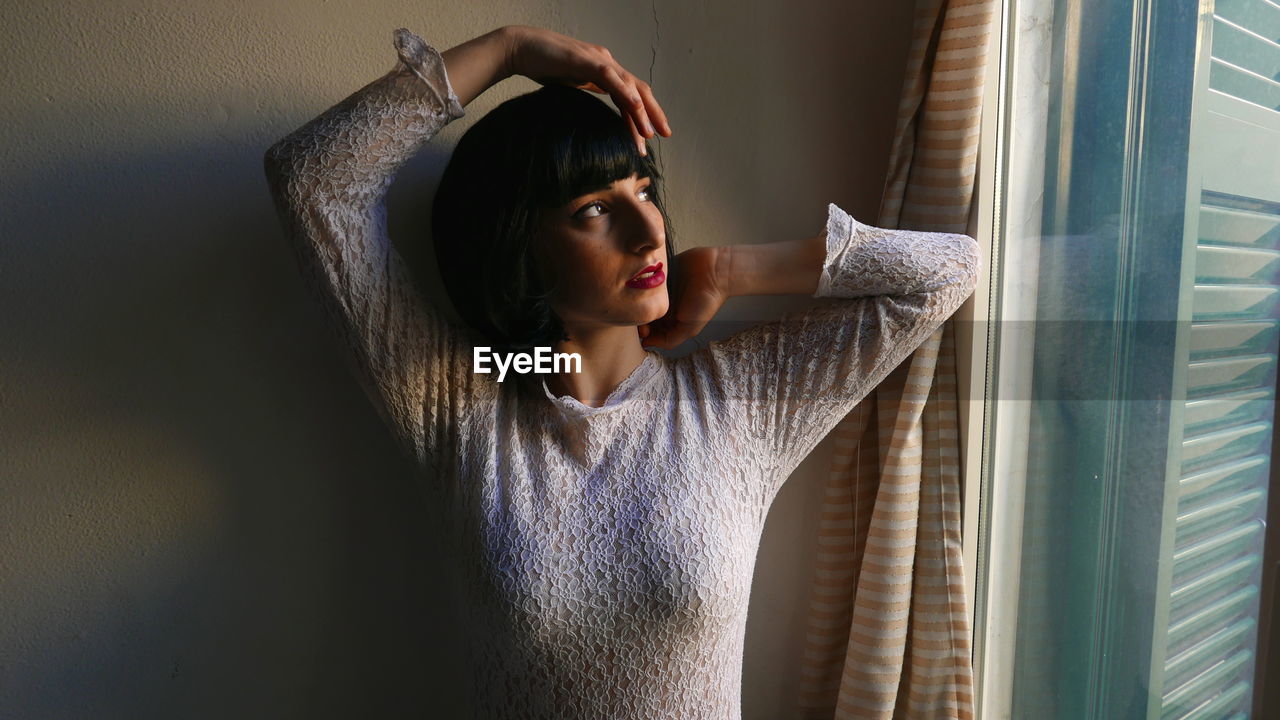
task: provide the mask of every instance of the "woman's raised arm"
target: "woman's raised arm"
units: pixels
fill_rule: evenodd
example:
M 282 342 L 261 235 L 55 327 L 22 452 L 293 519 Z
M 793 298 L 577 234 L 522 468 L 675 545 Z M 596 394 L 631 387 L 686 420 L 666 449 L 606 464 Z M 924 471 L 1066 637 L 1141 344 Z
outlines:
M 753 246 L 733 246 L 732 277 L 723 283 L 734 294 L 812 293 L 812 297 L 839 299 L 744 331 L 695 352 L 690 358 L 717 387 L 717 392 L 745 424 L 740 433 L 755 440 L 755 452 L 770 469 L 769 482 L 761 489 L 760 501 L 767 506 L 780 486 L 823 437 L 935 331 L 974 292 L 982 265 L 978 243 L 966 235 L 880 228 L 864 225 L 831 203 L 824 233 L 812 239 Z
M 394 32 L 399 61 L 393 70 L 359 90 L 269 147 L 263 163 L 275 204 L 305 278 L 348 351 L 361 384 L 406 451 L 424 465 L 456 419 L 445 415 L 454 404 L 445 402 L 458 370 L 465 371 L 470 351 L 460 333 L 426 303 L 414 287 L 407 268 L 387 237 L 384 198 L 397 170 L 443 126 L 464 113 L 438 52 L 406 29 Z M 474 96 L 487 48 L 491 65 L 504 67 L 497 43 L 470 46 L 456 65 L 469 82 Z
M 277 142 L 266 151 L 264 165 L 271 193 L 305 278 L 348 350 L 361 384 L 406 451 L 421 464 L 429 464 L 454 431 L 470 378 L 471 346 L 462 333 L 434 311 L 414 288 L 409 272 L 387 236 L 385 198 L 397 170 L 443 126 L 464 114 L 462 107 L 492 85 L 517 72 L 544 83 L 560 83 L 610 95 L 626 117 L 641 147 L 654 126 L 666 136 L 672 132 L 648 85 L 624 69 L 605 48 L 549 31 L 523 25 L 497 29 L 441 53 L 404 28 L 394 31 L 397 66 Z

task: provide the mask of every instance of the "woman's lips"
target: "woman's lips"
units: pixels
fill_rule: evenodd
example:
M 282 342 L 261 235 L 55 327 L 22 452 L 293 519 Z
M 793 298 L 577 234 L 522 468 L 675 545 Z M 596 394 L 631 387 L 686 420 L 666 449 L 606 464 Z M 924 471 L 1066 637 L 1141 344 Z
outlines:
M 665 279 L 665 275 L 662 270 L 662 263 L 658 263 L 652 270 L 647 270 L 626 283 L 626 286 L 637 289 L 650 289 L 661 285 Z

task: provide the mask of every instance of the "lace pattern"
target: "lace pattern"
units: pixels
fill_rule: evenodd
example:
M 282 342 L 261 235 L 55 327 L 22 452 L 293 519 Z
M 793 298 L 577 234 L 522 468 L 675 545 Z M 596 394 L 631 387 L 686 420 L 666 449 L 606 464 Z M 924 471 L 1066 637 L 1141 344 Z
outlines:
M 385 197 L 397 169 L 447 123 L 463 114 L 438 52 L 406 29 L 396 30 L 397 67 L 275 143 L 266 153 L 265 168 L 277 209 L 308 285 L 323 308 L 367 393 L 403 447 L 418 461 L 449 522 L 448 535 L 466 566 L 476 718 L 739 718 L 744 625 L 756 553 L 767 510 L 782 482 L 843 416 L 935 330 L 973 292 L 980 264 L 976 241 L 962 235 L 886 230 L 860 224 L 835 205 L 828 205 L 826 257 L 816 295 L 827 304 L 756 326 L 677 360 L 653 352 L 599 409 L 552 395 L 539 380 L 497 383 L 493 376 L 471 373 L 472 334 L 447 322 L 421 298 L 386 234 Z

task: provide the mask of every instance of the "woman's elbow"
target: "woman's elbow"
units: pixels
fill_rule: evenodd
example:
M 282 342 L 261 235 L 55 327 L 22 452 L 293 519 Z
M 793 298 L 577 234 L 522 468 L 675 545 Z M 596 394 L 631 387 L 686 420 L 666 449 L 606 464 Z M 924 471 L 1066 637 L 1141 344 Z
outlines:
M 277 186 L 287 177 L 291 162 L 287 138 L 279 141 L 269 147 L 264 154 L 263 161 L 263 167 L 265 175 L 273 187 Z
M 981 247 L 977 240 L 967 235 L 958 235 L 962 240 L 962 246 L 966 250 L 962 262 L 964 269 L 962 283 L 971 293 L 976 289 L 983 265 Z

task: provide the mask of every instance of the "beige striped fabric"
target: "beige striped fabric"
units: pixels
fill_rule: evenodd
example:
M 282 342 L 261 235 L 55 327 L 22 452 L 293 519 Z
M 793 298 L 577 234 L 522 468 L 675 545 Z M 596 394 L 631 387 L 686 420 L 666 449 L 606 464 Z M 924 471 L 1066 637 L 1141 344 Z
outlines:
M 974 718 L 971 648 L 962 560 L 959 434 L 953 325 L 949 320 L 845 418 L 833 433 L 836 451 L 827 481 L 820 523 L 817 570 L 812 587 L 799 697 L 800 717 L 815 720 L 858 718 L 930 720 Z M 967 233 L 974 192 L 987 45 L 996 15 L 995 0 L 919 0 L 879 227 Z

